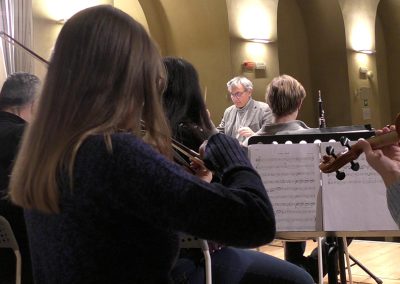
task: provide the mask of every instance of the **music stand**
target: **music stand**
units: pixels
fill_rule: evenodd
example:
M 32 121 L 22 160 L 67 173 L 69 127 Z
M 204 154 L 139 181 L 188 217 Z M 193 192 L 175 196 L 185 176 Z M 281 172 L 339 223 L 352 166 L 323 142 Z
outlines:
M 359 125 L 357 126 L 344 126 L 324 128 L 314 128 L 296 131 L 288 132 L 284 134 L 251 136 L 248 140 L 248 145 L 257 144 L 283 144 L 289 141 L 294 144 L 304 141 L 307 143 L 314 143 L 316 140 L 322 142 L 328 142 L 331 140 L 340 141 L 341 137 L 345 136 L 350 140 L 357 140 L 361 138 L 367 139 L 376 134 L 372 129 L 370 125 Z M 338 260 L 341 283 L 346 283 L 346 277 L 345 273 L 343 241 L 344 241 L 342 237 L 327 237 L 325 242 L 328 248 L 326 257 L 327 259 L 328 281 L 332 284 L 336 284 L 337 282 Z M 351 255 L 349 255 L 353 262 L 362 269 L 379 284 L 383 281 L 377 277 L 363 265 Z

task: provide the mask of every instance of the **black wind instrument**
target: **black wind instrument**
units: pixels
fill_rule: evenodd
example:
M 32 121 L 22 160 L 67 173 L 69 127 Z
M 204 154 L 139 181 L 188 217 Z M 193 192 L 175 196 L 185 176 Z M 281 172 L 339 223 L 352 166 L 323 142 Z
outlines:
M 319 117 L 318 122 L 319 128 L 325 128 L 326 126 L 326 122 L 324 114 L 323 103 L 321 95 L 321 91 L 319 89 L 318 94 L 318 103 Z

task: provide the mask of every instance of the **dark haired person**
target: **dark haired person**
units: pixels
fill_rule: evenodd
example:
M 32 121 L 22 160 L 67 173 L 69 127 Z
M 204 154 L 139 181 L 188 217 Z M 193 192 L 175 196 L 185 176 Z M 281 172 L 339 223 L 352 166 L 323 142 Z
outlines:
M 24 208 L 30 244 L 35 282 L 40 284 L 103 283 L 171 283 L 171 271 L 179 251 L 179 231 L 227 245 L 246 247 L 255 247 L 273 240 L 275 232 L 275 222 L 272 207 L 260 178 L 241 149 L 238 141 L 219 133 L 211 135 L 204 150 L 204 164 L 221 177 L 221 183 L 208 183 L 189 173 L 173 162 L 169 127 L 162 108 L 161 97 L 165 75 L 161 57 L 154 43 L 141 25 L 121 10 L 108 5 L 99 5 L 80 11 L 66 22 L 59 33 L 39 101 L 36 115 L 23 138 L 10 180 L 10 194 L 13 202 Z M 146 133 L 141 132 L 142 121 L 146 122 Z
M 9 178 L 16 153 L 27 122 L 31 121 L 33 114 L 35 98 L 40 84 L 38 77 L 32 74 L 21 72 L 10 74 L 4 83 L 0 92 L 0 192 L 0 215 L 4 216 L 10 223 L 17 240 L 20 249 L 22 261 L 22 283 L 33 283 L 28 241 L 22 209 L 12 204 L 7 198 Z M 13 250 L 0 249 L 0 283 L 15 282 L 15 258 Z
M 163 61 L 166 68 L 168 80 L 167 87 L 163 95 L 164 108 L 171 126 L 173 138 L 177 140 L 193 150 L 197 151 L 203 142 L 216 131 L 209 118 L 201 92 L 198 75 L 193 65 L 184 59 L 173 57 L 165 57 Z M 271 283 L 275 281 L 279 283 L 308 283 L 312 282 L 311 278 L 303 271 L 296 266 L 260 252 L 225 246 L 211 252 L 213 283 Z M 184 251 L 178 261 L 174 271 L 177 283 L 185 278 L 189 283 L 203 283 L 204 268 L 201 264 L 202 254 Z M 229 217 L 229 211 L 224 208 L 220 208 L 218 215 Z

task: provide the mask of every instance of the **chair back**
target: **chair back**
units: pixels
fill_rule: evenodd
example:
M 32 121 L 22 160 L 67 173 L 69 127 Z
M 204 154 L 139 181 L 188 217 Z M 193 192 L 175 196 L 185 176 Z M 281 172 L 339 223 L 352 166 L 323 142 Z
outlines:
M 20 284 L 21 282 L 21 255 L 19 249 L 19 247 L 12 229 L 11 226 L 7 220 L 7 219 L 0 215 L 0 248 L 12 248 L 16 257 L 16 284 Z
M 4 217 L 0 215 L 0 248 L 10 248 L 14 250 L 19 250 L 19 247 L 11 227 L 8 221 Z
M 205 276 L 206 284 L 212 284 L 212 277 L 211 258 L 207 241 L 198 238 L 194 236 L 183 234 L 180 237 L 180 248 L 198 248 L 202 250 L 205 260 Z

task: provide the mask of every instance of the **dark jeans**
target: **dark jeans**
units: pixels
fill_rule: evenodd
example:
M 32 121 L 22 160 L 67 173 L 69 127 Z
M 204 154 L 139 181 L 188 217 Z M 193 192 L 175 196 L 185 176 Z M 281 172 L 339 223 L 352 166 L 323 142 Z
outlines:
M 212 280 L 214 284 L 256 284 L 260 283 L 279 284 L 302 284 L 315 283 L 309 274 L 299 267 L 288 262 L 260 252 L 250 250 L 225 247 L 211 254 L 212 270 Z M 204 284 L 204 261 L 202 258 L 190 257 L 186 255 L 179 258 L 172 272 L 172 276 L 175 284 L 181 283 L 200 284 Z

